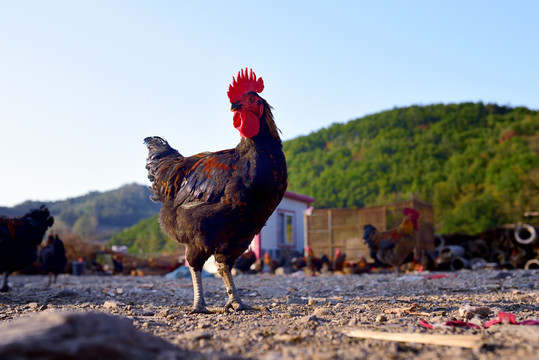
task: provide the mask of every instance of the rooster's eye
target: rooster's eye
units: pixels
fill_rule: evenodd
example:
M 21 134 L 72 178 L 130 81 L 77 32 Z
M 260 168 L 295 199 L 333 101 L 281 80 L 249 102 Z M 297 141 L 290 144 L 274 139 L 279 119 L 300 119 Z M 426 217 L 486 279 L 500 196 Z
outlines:
M 254 96 L 250 96 L 248 100 L 250 103 L 253 103 L 255 100 Z

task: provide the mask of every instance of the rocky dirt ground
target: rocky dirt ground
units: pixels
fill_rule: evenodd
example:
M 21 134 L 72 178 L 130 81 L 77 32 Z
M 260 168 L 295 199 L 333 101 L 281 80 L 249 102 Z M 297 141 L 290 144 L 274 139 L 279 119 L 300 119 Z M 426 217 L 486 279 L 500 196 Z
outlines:
M 363 358 L 376 359 L 539 359 L 539 326 L 502 324 L 476 329 L 439 325 L 451 320 L 466 320 L 481 325 L 497 316 L 500 311 L 516 315 L 516 321 L 539 319 L 539 270 L 484 270 L 447 273 L 447 278 L 439 273 L 405 274 L 326 275 L 307 277 L 302 273 L 286 275 L 239 275 L 235 277 L 236 284 L 245 302 L 268 309 L 253 312 L 205 315 L 188 313 L 193 299 L 191 279 L 168 280 L 163 277 L 97 276 L 59 276 L 57 284 L 47 287 L 44 276 L 10 276 L 11 292 L 0 294 L 0 325 L 45 312 L 70 310 L 102 312 L 130 319 L 140 332 L 151 333 L 182 349 L 194 351 L 210 358 L 225 359 L 359 359 Z M 346 330 L 373 330 L 378 334 L 394 333 L 439 335 L 443 343 L 455 344 L 448 335 L 460 334 L 475 339 L 477 346 L 470 348 L 420 343 L 405 339 L 401 342 L 347 336 Z M 221 278 L 204 278 L 205 297 L 209 305 L 224 305 L 226 297 Z M 437 326 L 431 330 L 419 324 L 422 319 Z

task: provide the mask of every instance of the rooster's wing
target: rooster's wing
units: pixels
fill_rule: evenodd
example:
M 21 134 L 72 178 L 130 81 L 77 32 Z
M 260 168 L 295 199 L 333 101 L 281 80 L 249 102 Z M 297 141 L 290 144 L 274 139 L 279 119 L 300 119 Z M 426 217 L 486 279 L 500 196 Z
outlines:
M 234 186 L 235 173 L 237 159 L 234 150 L 225 150 L 213 153 L 204 153 L 189 157 L 179 158 L 164 169 L 162 176 L 157 176 L 161 187 L 160 192 L 165 193 L 168 197 L 173 198 L 175 206 L 188 206 L 203 203 L 213 203 L 220 202 L 229 193 L 229 189 Z

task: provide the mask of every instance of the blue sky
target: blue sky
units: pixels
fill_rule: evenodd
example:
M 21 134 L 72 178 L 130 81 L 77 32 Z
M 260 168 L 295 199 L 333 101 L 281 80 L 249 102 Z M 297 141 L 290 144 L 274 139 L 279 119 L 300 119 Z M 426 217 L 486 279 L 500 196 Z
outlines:
M 11 206 L 26 200 L 59 200 L 95 191 L 110 190 L 131 182 L 148 184 L 144 167 L 147 153 L 142 141 L 148 135 L 161 135 L 184 155 L 235 147 L 240 138 L 232 123 L 232 115 L 226 92 L 232 77 L 243 67 L 250 67 L 264 79 L 266 87 L 262 95 L 275 109 L 274 114 L 285 141 L 325 127 L 395 107 L 423 104 L 480 101 L 539 109 L 539 1 L 249 1 L 80 1 L 0 0 L 0 108 L 2 169 L 0 179 L 0 206 Z

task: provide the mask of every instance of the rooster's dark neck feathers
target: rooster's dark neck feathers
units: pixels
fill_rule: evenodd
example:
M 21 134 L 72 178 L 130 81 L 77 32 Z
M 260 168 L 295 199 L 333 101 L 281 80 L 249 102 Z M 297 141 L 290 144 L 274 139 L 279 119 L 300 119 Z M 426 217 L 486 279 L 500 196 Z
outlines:
M 267 145 L 274 147 L 277 143 L 279 149 L 282 149 L 282 142 L 279 134 L 280 130 L 276 126 L 272 112 L 272 108 L 264 99 L 260 99 L 264 102 L 264 111 L 262 116 L 260 119 L 260 130 L 257 135 L 251 138 L 242 138 L 235 150 L 240 154 L 244 153 L 253 147 L 257 148 L 264 147 Z

